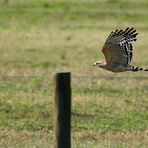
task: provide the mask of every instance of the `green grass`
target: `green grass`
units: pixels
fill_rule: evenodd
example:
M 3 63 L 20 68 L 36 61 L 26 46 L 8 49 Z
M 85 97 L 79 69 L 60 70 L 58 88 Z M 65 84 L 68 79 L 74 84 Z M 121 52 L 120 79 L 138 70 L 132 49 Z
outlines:
M 47 148 L 52 147 L 54 142 L 53 135 L 53 122 L 54 104 L 53 79 L 54 73 L 61 71 L 72 71 L 72 147 L 77 148 L 100 148 L 113 147 L 146 148 L 148 140 L 147 134 L 148 124 L 148 115 L 147 111 L 148 107 L 148 78 L 146 72 L 133 73 L 129 72 L 116 74 L 92 67 L 92 64 L 96 61 L 104 58 L 102 54 L 101 50 L 106 38 L 112 29 L 130 26 L 135 27 L 139 33 L 138 40 L 134 45 L 135 49 L 135 53 L 133 59 L 133 65 L 148 67 L 147 49 L 148 45 L 147 40 L 148 36 L 147 17 L 148 13 L 147 9 L 148 3 L 146 0 L 136 1 L 132 0 L 128 1 L 116 0 L 93 0 L 95 1 L 73 0 L 69 1 L 63 0 L 45 1 L 47 0 L 24 0 L 20 1 L 14 0 L 9 0 L 5 4 L 4 0 L 0 2 L 0 97 L 0 148 L 18 148 L 22 147 L 26 148 L 39 147 Z

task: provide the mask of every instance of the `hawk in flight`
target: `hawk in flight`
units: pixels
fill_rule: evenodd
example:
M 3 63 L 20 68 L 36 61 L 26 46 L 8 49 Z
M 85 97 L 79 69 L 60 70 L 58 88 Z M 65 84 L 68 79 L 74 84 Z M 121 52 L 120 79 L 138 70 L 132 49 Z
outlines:
M 148 69 L 146 69 L 139 67 L 132 66 L 131 63 L 132 58 L 133 54 L 133 47 L 132 43 L 137 40 L 136 37 L 138 34 L 134 28 L 129 28 L 129 27 L 124 30 L 121 29 L 121 30 L 112 31 L 108 37 L 102 49 L 102 51 L 104 55 L 106 60 L 102 61 L 98 61 L 94 63 L 94 66 L 100 67 L 106 70 L 107 70 L 114 72 L 134 71 L 132 72 L 140 71 L 148 71 Z

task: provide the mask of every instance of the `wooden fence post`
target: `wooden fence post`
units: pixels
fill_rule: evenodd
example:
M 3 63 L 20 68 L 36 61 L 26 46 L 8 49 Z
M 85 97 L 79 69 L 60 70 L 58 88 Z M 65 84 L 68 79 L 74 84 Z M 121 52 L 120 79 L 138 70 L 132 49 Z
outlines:
M 70 148 L 71 146 L 71 77 L 70 72 L 65 72 L 63 73 L 58 73 L 56 74 L 54 79 L 55 91 L 55 107 L 54 122 L 55 140 L 55 148 Z

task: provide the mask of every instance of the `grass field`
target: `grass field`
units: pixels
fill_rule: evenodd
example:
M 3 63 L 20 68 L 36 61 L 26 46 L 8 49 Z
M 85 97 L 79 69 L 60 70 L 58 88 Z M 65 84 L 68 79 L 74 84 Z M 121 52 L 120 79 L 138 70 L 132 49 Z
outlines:
M 7 0 L 1 0 L 0 3 L 0 94 L 0 148 L 48 148 L 53 147 L 54 140 L 53 139 L 53 100 L 54 96 L 53 87 L 53 79 L 54 73 L 62 71 L 71 71 L 72 75 L 72 148 L 146 148 L 148 145 L 148 74 L 145 72 L 134 73 L 130 72 L 116 74 L 92 67 L 92 64 L 96 61 L 104 58 L 101 52 L 102 47 L 108 34 L 113 30 L 117 28 L 135 27 L 139 33 L 138 40 L 135 44 L 134 42 L 135 52 L 133 59 L 133 65 L 139 66 L 148 67 L 148 48 L 148 4 L 147 0 L 133 1 L 135 0 L 86 0 L 70 0 Z

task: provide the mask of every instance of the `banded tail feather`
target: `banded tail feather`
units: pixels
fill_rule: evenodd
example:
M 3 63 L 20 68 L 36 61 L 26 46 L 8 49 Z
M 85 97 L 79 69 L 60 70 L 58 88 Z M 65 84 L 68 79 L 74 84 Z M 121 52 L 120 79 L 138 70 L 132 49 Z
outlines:
M 134 66 L 131 66 L 131 71 L 135 72 L 140 71 L 148 71 L 148 69 L 143 68 Z

